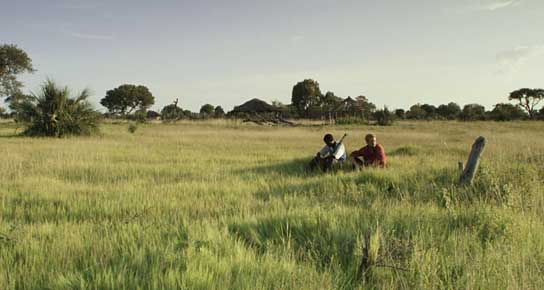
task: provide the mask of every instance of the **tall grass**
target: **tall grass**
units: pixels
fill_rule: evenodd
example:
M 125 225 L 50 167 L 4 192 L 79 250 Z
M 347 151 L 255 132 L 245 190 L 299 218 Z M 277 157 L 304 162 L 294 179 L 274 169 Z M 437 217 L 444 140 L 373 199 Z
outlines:
M 126 130 L 126 124 L 106 124 L 100 136 L 62 139 L 35 139 L 15 136 L 13 124 L 0 123 L 0 289 L 542 289 L 544 285 L 544 196 L 544 145 L 543 124 L 534 122 L 504 123 L 402 122 L 390 127 L 359 127 L 355 126 L 274 128 L 215 121 L 177 124 L 143 124 L 132 134 Z M 329 174 L 307 173 L 302 168 L 320 146 L 322 135 L 327 132 L 337 135 L 348 131 L 347 148 L 352 151 L 363 144 L 364 134 L 374 132 L 389 155 L 390 166 L 387 170 L 372 169 L 357 173 L 344 166 Z M 481 171 L 472 187 L 457 187 L 457 161 L 465 161 L 473 140 L 483 134 L 488 140 L 481 165 Z M 371 231 L 375 263 L 364 285 L 356 276 L 364 244 L 364 235 Z

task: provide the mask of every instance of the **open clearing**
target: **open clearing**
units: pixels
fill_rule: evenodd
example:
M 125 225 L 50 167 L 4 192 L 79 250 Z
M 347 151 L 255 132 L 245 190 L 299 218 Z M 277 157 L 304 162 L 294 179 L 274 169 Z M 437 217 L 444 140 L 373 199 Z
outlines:
M 0 123 L 0 289 L 544 289 L 544 122 L 497 123 L 493 122 L 402 122 L 390 127 L 346 126 L 271 128 L 220 121 L 214 122 L 141 125 L 134 134 L 129 133 L 126 124 L 104 124 L 100 136 L 85 138 L 49 139 L 14 137 L 14 124 Z M 347 131 L 346 146 L 349 152 L 362 146 L 364 134 L 374 132 L 388 154 L 389 168 L 352 172 L 345 166 L 330 174 L 306 173 L 301 169 L 322 144 L 322 137 L 328 131 L 339 137 Z M 463 188 L 456 185 L 459 174 L 456 162 L 466 160 L 473 140 L 481 134 L 488 140 L 474 187 Z M 363 235 L 372 231 L 374 264 L 364 285 L 355 278 L 362 256 Z

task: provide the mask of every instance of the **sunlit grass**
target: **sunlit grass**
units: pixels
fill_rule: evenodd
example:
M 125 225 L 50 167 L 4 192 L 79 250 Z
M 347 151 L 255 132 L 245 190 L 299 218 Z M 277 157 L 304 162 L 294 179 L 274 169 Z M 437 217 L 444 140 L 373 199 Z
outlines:
M 0 289 L 369 289 L 544 289 L 544 168 L 544 122 L 493 123 L 430 122 L 400 123 L 392 127 L 314 126 L 287 128 L 263 127 L 227 121 L 141 125 L 132 135 L 125 124 L 106 124 L 96 137 L 53 139 L 16 137 L 14 124 L 0 123 Z M 358 173 L 344 166 L 330 174 L 304 173 L 304 165 L 319 148 L 326 131 L 338 136 L 347 131 L 348 152 L 362 146 L 364 134 L 374 132 L 389 155 L 390 167 L 385 170 L 373 169 Z M 465 161 L 473 141 L 479 134 L 489 139 L 474 187 L 464 188 L 456 186 L 458 176 L 457 161 Z M 377 255 L 381 267 L 373 267 L 365 285 L 355 279 L 361 258 L 362 238 L 368 230 L 381 247 Z

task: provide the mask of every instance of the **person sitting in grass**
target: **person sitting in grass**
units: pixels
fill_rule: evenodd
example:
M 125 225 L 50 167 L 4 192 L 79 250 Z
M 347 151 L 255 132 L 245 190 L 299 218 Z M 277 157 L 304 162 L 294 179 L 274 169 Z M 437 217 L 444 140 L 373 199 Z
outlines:
M 346 151 L 344 145 L 340 142 L 336 142 L 332 134 L 326 134 L 323 139 L 325 146 L 319 151 L 311 162 L 309 166 L 311 171 L 317 167 L 321 168 L 321 170 L 325 172 L 331 169 L 333 164 L 339 162 L 346 160 Z
M 369 166 L 375 166 L 385 168 L 387 164 L 387 160 L 383 146 L 377 143 L 375 135 L 371 134 L 366 134 L 365 139 L 367 145 L 358 150 L 351 153 L 349 158 L 355 169 L 358 170 L 364 167 Z

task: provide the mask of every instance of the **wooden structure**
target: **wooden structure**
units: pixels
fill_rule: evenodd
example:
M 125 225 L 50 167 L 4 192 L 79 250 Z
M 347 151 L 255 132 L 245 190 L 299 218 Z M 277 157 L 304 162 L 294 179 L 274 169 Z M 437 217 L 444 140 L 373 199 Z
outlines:
M 483 151 L 486 144 L 486 139 L 482 135 L 475 140 L 467 162 L 462 172 L 460 177 L 459 182 L 462 185 L 468 184 L 472 184 L 474 178 L 478 168 L 480 155 Z M 458 167 L 461 169 L 461 166 Z
M 259 99 L 255 98 L 239 106 L 234 107 L 233 111 L 230 113 L 235 116 L 244 118 L 243 122 L 252 122 L 260 125 L 271 124 L 278 124 L 293 125 L 295 124 L 287 120 L 282 117 L 283 109 L 271 105 Z

